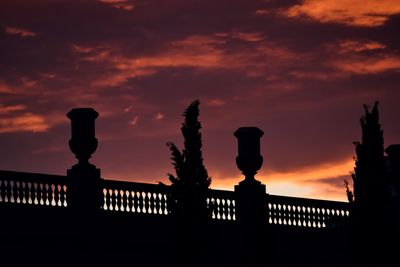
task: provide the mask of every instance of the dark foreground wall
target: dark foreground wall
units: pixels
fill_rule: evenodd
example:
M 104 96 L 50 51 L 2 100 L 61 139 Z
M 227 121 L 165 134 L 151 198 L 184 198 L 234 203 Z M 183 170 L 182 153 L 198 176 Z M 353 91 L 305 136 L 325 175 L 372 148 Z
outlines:
M 45 207 L 20 207 L 4 206 L 0 208 L 1 222 L 1 266 L 109 266 L 346 266 L 349 262 L 349 237 L 345 229 L 318 229 L 289 226 L 265 225 L 264 229 L 245 230 L 236 222 L 212 222 L 197 233 L 189 231 L 181 233 L 169 216 L 157 217 L 150 215 L 113 214 L 105 212 L 92 216 L 76 216 L 64 209 Z

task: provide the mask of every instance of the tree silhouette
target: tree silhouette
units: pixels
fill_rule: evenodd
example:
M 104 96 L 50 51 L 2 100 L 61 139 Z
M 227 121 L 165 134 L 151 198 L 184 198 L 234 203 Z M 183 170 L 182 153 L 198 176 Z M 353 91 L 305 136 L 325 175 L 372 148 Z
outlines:
M 174 143 L 168 142 L 167 144 L 171 152 L 171 157 L 176 175 L 168 174 L 171 185 L 171 194 L 169 203 L 172 214 L 181 219 L 188 220 L 192 223 L 198 223 L 207 220 L 209 213 L 207 209 L 206 196 L 207 191 L 211 183 L 211 179 L 208 175 L 207 171 L 203 164 L 202 151 L 201 152 L 202 145 L 200 129 L 202 124 L 198 121 L 200 100 L 196 100 L 189 105 L 183 114 L 185 118 L 181 129 L 184 139 L 184 148 L 182 153 Z
M 352 231 L 354 251 L 353 258 L 353 266 L 390 266 L 383 262 L 389 262 L 387 241 L 385 240 L 390 232 L 388 225 L 389 203 L 389 188 L 387 171 L 385 165 L 383 132 L 380 125 L 379 120 L 378 102 L 375 102 L 371 112 L 366 104 L 364 105 L 365 113 L 360 120 L 362 131 L 362 142 L 354 142 L 356 153 L 354 170 L 351 176 L 353 180 L 353 192 L 347 189 L 348 198 L 351 204 Z
M 356 155 L 354 171 L 351 176 L 353 180 L 354 193 L 348 192 L 348 196 L 354 195 L 354 200 L 355 208 L 360 211 L 366 212 L 369 210 L 377 208 L 380 209 L 386 203 L 388 195 L 388 181 L 385 164 L 383 131 L 379 122 L 378 102 L 375 103 L 370 113 L 368 106 L 364 104 L 365 113 L 360 120 L 362 131 L 362 142 L 355 142 Z

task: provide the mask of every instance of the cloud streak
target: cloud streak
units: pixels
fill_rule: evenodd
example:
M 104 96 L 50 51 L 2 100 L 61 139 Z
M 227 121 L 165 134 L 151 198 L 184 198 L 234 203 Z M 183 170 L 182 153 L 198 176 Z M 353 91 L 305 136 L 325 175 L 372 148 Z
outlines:
M 391 15 L 400 14 L 400 2 L 397 0 L 370 1 L 356 0 L 351 1 L 343 0 L 332 1 L 326 0 L 306 0 L 299 4 L 292 6 L 285 11 L 284 14 L 289 17 L 306 17 L 324 23 L 340 23 L 352 26 L 365 27 L 375 27 L 383 25 L 388 20 Z
M 17 35 L 24 38 L 31 37 L 33 37 L 37 35 L 35 32 L 22 28 L 10 26 L 6 26 L 8 27 L 5 27 L 5 33 L 11 35 Z

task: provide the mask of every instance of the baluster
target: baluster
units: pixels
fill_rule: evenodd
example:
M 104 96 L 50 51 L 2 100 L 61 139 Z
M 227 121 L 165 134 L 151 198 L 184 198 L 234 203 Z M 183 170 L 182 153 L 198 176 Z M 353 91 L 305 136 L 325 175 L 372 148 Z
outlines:
M 54 184 L 54 200 L 52 204 L 52 205 L 56 207 L 61 206 L 59 203 L 60 199 L 60 187 L 59 189 L 60 185 L 58 184 Z
M 140 196 L 141 202 L 141 209 L 142 213 L 146 213 L 148 212 L 148 208 L 147 193 L 145 192 L 141 192 Z
M 140 200 L 139 196 L 140 192 L 134 191 L 133 194 L 133 206 L 135 210 L 136 213 L 140 213 L 141 211 L 141 207 L 139 202 Z
M 4 201 L 5 195 L 5 190 L 4 181 L 2 180 L 0 180 L 0 202 L 6 202 Z
M 316 227 L 315 214 L 315 207 L 311 207 L 310 209 L 311 213 L 311 227 L 315 227 L 314 228 Z
M 41 191 L 41 205 L 45 205 L 46 203 L 46 184 L 41 183 L 40 185 Z
M 283 225 L 287 225 L 287 218 L 286 220 L 287 214 L 286 205 L 284 204 L 282 204 L 282 211 L 281 209 L 282 215 L 282 223 Z
M 293 224 L 294 226 L 298 226 L 298 212 L 299 212 L 297 208 L 297 206 L 292 206 L 293 210 Z
M 19 200 L 20 202 L 18 203 L 26 204 L 26 200 L 25 191 L 26 182 L 22 181 L 20 182 L 19 195 Z
M 169 207 L 167 205 L 167 196 L 164 192 L 162 195 L 161 193 L 161 204 L 160 202 L 161 206 L 162 214 L 167 215 L 169 213 L 168 209 Z
M 148 195 L 149 193 L 147 192 L 142 193 L 144 194 L 144 207 L 145 213 L 150 213 L 149 206 L 150 208 L 149 202 L 150 200 Z
M 11 186 L 11 182 L 12 181 L 8 180 L 6 186 L 6 202 L 9 202 L 10 204 L 11 200 L 11 196 L 12 192 L 11 191 L 12 187 Z
M 43 183 L 41 189 L 42 187 L 42 205 L 47 205 L 48 197 L 47 192 L 48 194 L 47 186 L 48 185 Z
M 30 193 L 30 186 L 29 188 L 30 183 L 28 182 L 24 182 L 24 194 L 25 202 L 23 203 L 27 204 L 31 204 L 29 203 Z
M 122 205 L 121 210 L 126 212 L 129 211 L 129 206 L 127 204 L 127 194 L 129 194 L 129 192 L 125 190 L 121 190 L 122 196 Z
M 59 185 L 55 184 L 52 184 L 50 190 L 50 191 L 52 198 L 50 205 L 53 206 L 57 205 L 56 204 L 56 194 L 55 196 L 56 187 Z
M 27 204 L 32 204 L 33 202 L 31 194 L 31 187 L 33 186 L 31 182 L 27 182 L 25 188 L 25 193 Z
M 215 195 L 213 198 L 213 207 L 214 215 L 214 219 L 218 219 L 219 213 L 219 209 L 218 205 L 219 205 L 218 199 Z
M 221 202 L 219 198 L 216 198 L 216 219 L 219 219 L 217 220 L 221 219 Z
M 10 201 L 11 203 L 15 203 L 16 201 L 15 197 L 16 193 L 16 182 L 14 181 L 10 181 L 10 188 L 11 194 Z
M 280 204 L 277 205 L 278 219 L 277 217 L 278 224 L 282 224 L 282 209 L 281 211 L 282 205 Z
M 37 194 L 36 190 L 37 184 L 36 182 L 32 182 L 30 186 L 30 196 L 32 203 L 30 204 L 37 205 L 37 201 L 36 192 Z
M 320 228 L 323 228 L 323 215 L 324 217 L 323 212 L 323 208 L 319 208 L 318 215 L 319 213 L 319 220 Z
M 149 192 L 145 195 L 147 196 L 148 204 L 148 213 L 153 214 L 154 212 L 153 207 L 152 194 L 153 193 Z
M 231 220 L 235 220 L 235 211 L 234 200 L 231 199 L 230 204 L 230 208 L 229 206 Z
M 35 203 L 36 205 L 40 205 L 40 191 L 41 193 L 40 187 L 40 183 L 35 182 Z
M 66 185 L 60 185 L 60 198 L 61 206 L 66 207 L 68 206 L 67 191 L 68 189 Z
M 210 214 L 210 216 L 213 220 L 214 218 L 214 205 L 213 201 L 214 201 L 212 197 L 208 197 L 207 200 L 207 204 Z
M 221 199 L 222 203 L 222 218 L 223 220 L 227 220 L 227 208 L 226 210 L 227 206 L 226 208 L 227 202 L 226 204 L 226 199 Z
M 14 184 L 14 202 L 17 203 L 21 203 L 21 196 L 20 198 L 21 192 L 21 188 L 22 186 L 20 181 L 16 181 Z
M 151 200 L 152 206 L 151 204 L 152 208 L 151 207 L 153 214 L 158 214 L 157 204 L 158 202 L 158 193 L 152 193 L 152 202 Z
M 277 204 L 273 203 L 271 205 L 271 224 L 275 224 L 276 222 L 276 205 Z
M 156 194 L 155 202 L 155 206 L 156 214 L 162 215 L 163 214 L 161 209 L 161 205 L 160 204 L 162 195 L 159 193 Z
M 211 202 L 210 203 L 212 207 L 212 217 L 213 219 L 217 219 L 217 209 L 218 209 L 217 205 L 217 201 L 214 195 L 211 199 Z
M 128 191 L 128 206 L 131 212 L 134 212 L 133 197 L 134 192 L 132 191 Z
M 118 206 L 119 210 L 121 211 L 125 211 L 124 204 L 124 199 L 125 193 L 124 195 L 124 190 L 120 189 L 121 190 L 118 190 L 119 199 L 120 199 Z
M 126 196 L 126 210 L 127 212 L 131 212 L 132 210 L 132 201 L 131 192 L 130 190 L 126 190 L 125 192 Z
M 104 201 L 104 205 L 103 209 L 106 210 L 110 210 L 110 202 L 111 202 L 110 198 L 111 198 L 110 194 L 109 189 L 105 188 L 104 190 L 103 188 Z
M 114 193 L 116 197 L 115 200 L 116 198 L 115 207 L 115 211 L 119 211 L 121 206 L 121 198 L 120 191 L 116 189 L 115 188 Z
M 231 213 L 231 209 L 230 211 L 231 206 L 229 205 L 231 205 L 231 201 L 230 199 L 226 199 L 226 216 L 227 220 L 230 220 L 228 221 L 232 220 Z
M 8 190 L 10 189 L 8 189 L 9 185 L 8 186 L 9 182 L 10 181 L 6 180 L 4 182 L 4 199 L 3 197 L 5 203 L 9 202 Z
M 38 205 L 43 205 L 44 201 L 43 202 L 44 196 L 43 192 L 44 188 L 44 185 L 42 183 L 38 183 L 37 192 L 38 201 Z
M 217 219 L 222 220 L 223 218 L 223 209 L 222 200 L 219 196 L 217 199 Z
M 229 220 L 234 220 L 233 215 L 233 200 L 231 199 L 229 199 L 228 207 L 229 213 Z
M 22 201 L 21 202 L 22 196 L 22 182 L 18 181 L 16 181 L 15 184 L 15 203 L 21 203 Z
M 145 197 L 141 194 L 144 192 L 139 191 L 136 193 L 138 202 L 138 207 L 137 211 L 138 213 L 142 213 L 146 212 L 144 210 L 144 202 L 143 197 Z
M 213 207 L 214 215 L 214 219 L 218 219 L 219 213 L 219 209 L 218 204 L 219 206 L 219 201 L 217 197 L 214 196 L 213 199 Z
M 301 227 L 303 225 L 302 222 L 302 210 L 300 206 L 296 206 L 297 212 L 297 225 Z
M 287 217 L 288 225 L 292 226 L 293 225 L 292 220 L 292 207 L 289 203 L 289 205 L 287 205 Z
M 47 206 L 51 206 L 54 198 L 53 195 L 53 187 L 54 185 L 50 183 L 51 184 L 47 184 L 47 199 L 46 204 Z
M 105 210 L 109 210 L 110 200 L 109 190 L 107 188 L 103 188 L 104 203 L 103 208 Z
M 116 197 L 115 192 L 113 189 L 110 189 L 110 194 L 111 200 L 110 207 L 109 207 L 111 211 L 115 210 L 116 201 Z

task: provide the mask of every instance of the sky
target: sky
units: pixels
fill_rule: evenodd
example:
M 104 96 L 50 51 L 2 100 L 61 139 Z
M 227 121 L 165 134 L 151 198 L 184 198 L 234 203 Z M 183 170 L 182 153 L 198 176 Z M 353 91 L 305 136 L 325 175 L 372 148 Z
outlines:
M 363 103 L 371 106 L 378 101 L 386 146 L 400 142 L 400 126 L 398 118 L 400 113 L 400 0 L 221 0 L 217 1 L 203 0 L 1 0 L 0 6 L 0 169 L 63 175 L 77 161 L 69 150 L 70 122 L 65 114 L 75 107 L 91 107 L 101 113 L 95 124 L 99 146 L 91 160 L 102 172 L 103 178 L 154 183 L 167 181 L 167 173 L 173 173 L 167 142 L 172 141 L 182 149 L 183 141 L 180 131 L 183 110 L 195 99 L 200 99 L 204 163 L 212 179 L 212 188 L 232 190 L 243 178 L 235 163 L 237 144 L 233 132 L 241 126 L 256 126 L 264 131 L 260 147 L 265 162 L 256 177 L 266 185 L 268 193 L 273 194 L 346 201 L 343 179 L 349 179 L 354 166 L 354 142 L 361 139 L 360 118 L 364 112 Z

